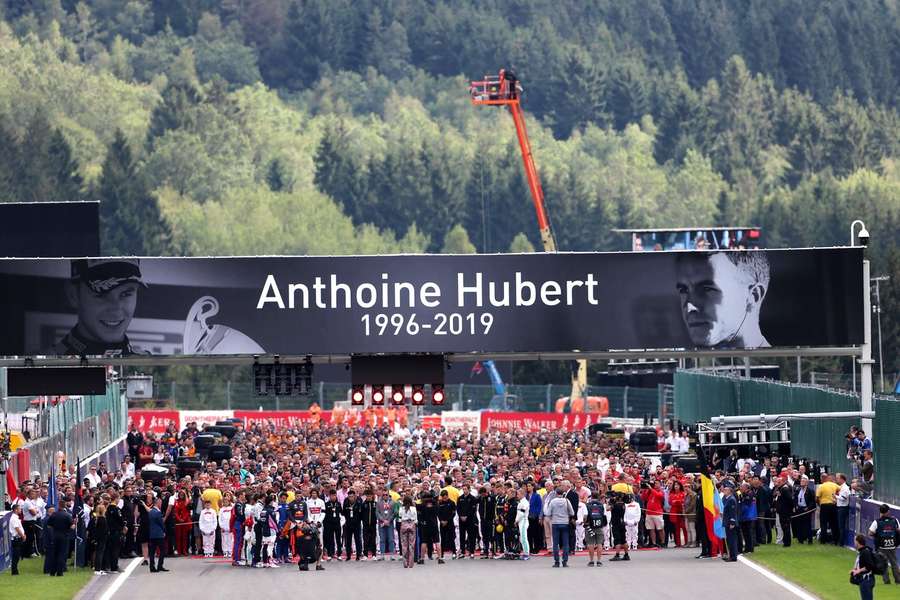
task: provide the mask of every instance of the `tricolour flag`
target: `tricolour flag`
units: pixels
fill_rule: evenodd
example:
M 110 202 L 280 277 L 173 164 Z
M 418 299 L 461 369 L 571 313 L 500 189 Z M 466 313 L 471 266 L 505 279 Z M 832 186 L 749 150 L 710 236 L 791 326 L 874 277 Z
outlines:
M 711 553 L 714 557 L 720 553 L 721 545 L 720 540 L 725 537 L 724 526 L 722 520 L 722 513 L 723 507 L 721 498 L 712 481 L 707 474 L 701 474 L 701 483 L 705 522 L 707 535 L 710 541 Z

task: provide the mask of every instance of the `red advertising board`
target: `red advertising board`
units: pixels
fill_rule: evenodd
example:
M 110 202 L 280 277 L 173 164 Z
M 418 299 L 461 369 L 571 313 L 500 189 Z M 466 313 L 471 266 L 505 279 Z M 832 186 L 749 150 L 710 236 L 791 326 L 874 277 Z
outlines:
M 481 432 L 486 431 L 491 428 L 502 430 L 520 430 L 534 432 L 543 429 L 563 429 L 567 431 L 579 431 L 599 421 L 601 417 L 597 415 L 581 413 L 570 414 L 558 413 L 526 412 L 481 412 Z
M 176 428 L 180 427 L 179 411 L 175 410 L 137 410 L 131 409 L 128 413 L 129 426 L 133 422 L 139 431 L 143 432 L 164 433 L 167 427 L 170 423 L 174 424 Z

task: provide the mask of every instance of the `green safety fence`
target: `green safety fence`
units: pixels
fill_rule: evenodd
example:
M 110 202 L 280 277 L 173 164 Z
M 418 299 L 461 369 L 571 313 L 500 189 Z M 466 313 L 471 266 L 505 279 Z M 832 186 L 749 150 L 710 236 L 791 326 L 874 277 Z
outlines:
M 685 423 L 707 422 L 714 416 L 815 412 L 860 411 L 860 401 L 858 397 L 844 392 L 810 386 L 716 375 L 693 371 L 678 371 L 675 376 L 675 394 L 674 407 L 676 418 Z M 846 456 L 845 436 L 851 425 L 860 426 L 860 419 L 837 419 L 798 421 L 791 424 L 791 448 L 793 454 L 826 464 L 834 471 L 842 471 L 849 474 L 851 465 Z
M 876 498 L 896 505 L 900 504 L 900 436 L 897 431 L 897 425 L 900 421 L 900 398 L 877 397 L 875 401 L 876 418 L 874 422 L 874 436 L 873 441 L 875 469 L 875 482 Z

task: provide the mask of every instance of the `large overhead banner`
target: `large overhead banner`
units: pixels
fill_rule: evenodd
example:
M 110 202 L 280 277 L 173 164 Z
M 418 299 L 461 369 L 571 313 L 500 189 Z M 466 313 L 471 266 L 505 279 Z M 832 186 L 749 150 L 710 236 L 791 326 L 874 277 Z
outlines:
M 625 253 L 573 253 L 513 255 L 318 257 L 34 259 L 0 259 L 0 356 L 189 355 L 316 355 L 362 353 L 566 352 L 642 349 L 746 349 L 805 346 L 847 346 L 862 343 L 862 252 L 857 248 L 756 251 Z

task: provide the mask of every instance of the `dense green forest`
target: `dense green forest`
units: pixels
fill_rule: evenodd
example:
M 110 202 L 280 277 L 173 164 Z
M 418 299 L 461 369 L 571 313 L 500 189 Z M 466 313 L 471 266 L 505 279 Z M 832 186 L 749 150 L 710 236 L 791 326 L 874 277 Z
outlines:
M 873 274 L 889 274 L 893 280 L 881 288 L 886 371 L 900 371 L 900 10 L 897 0 L 417 0 L 0 0 L 0 201 L 101 199 L 103 249 L 105 253 L 182 255 L 264 253 L 489 252 L 526 251 L 540 246 L 511 120 L 502 110 L 470 105 L 466 83 L 503 66 L 514 67 L 522 81 L 532 141 L 559 246 L 564 250 L 625 250 L 625 241 L 610 232 L 616 227 L 760 225 L 770 246 L 822 246 L 847 244 L 849 222 L 862 217 L 872 233 Z

